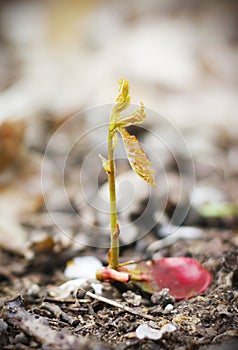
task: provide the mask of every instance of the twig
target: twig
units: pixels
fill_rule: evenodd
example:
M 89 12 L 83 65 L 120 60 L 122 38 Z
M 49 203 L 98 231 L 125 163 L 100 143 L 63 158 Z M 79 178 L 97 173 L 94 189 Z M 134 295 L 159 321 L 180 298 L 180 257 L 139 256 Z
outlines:
M 119 303 L 115 301 L 92 293 L 88 291 L 86 293 L 83 289 L 79 289 L 79 291 L 81 291 L 83 295 L 108 304 L 121 309 L 125 311 L 140 317 L 150 320 L 155 321 L 155 319 L 153 316 L 143 313 L 137 311 L 125 305 Z M 64 300 L 52 298 L 48 297 L 44 299 L 44 301 L 58 303 L 82 303 L 89 302 L 89 300 L 80 298 L 81 299 L 66 299 Z
M 44 302 L 50 302 L 62 304 L 75 304 L 76 300 L 74 299 L 63 299 L 51 298 L 47 297 L 43 299 Z M 79 298 L 81 299 L 77 299 L 77 303 L 88 303 L 91 301 L 88 299 L 83 299 Z M 40 301 L 38 302 L 42 302 L 42 300 L 38 300 Z M 35 303 L 35 300 L 34 301 Z
M 132 308 L 125 305 L 119 303 L 113 300 L 97 295 L 88 291 L 84 294 L 87 295 L 87 296 L 100 301 L 121 309 L 132 314 L 136 315 L 149 320 L 156 321 L 156 320 L 153 316 L 143 313 L 137 311 Z
M 81 336 L 73 334 L 66 329 L 58 330 L 52 329 L 49 324 L 50 323 L 55 322 L 59 323 L 59 320 L 55 321 L 55 320 L 49 322 L 45 317 L 37 315 L 25 309 L 22 297 L 18 295 L 18 297 L 11 301 L 7 302 L 2 311 L 2 317 L 4 321 L 16 328 L 20 329 L 30 337 L 34 337 L 37 342 L 40 343 L 41 347 L 48 350 L 61 349 L 68 349 L 73 350 L 95 348 L 97 347 L 101 349 L 111 349 L 111 347 L 106 344 Z

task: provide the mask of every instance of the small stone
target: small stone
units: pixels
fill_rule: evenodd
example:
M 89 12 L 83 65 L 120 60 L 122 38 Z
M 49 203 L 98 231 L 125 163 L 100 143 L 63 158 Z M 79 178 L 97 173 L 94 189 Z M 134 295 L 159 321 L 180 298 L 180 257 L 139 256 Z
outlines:
M 69 280 L 58 287 L 54 287 L 51 289 L 50 289 L 49 293 L 51 297 L 55 297 L 63 299 L 73 295 L 79 288 L 85 288 L 85 287 L 87 284 L 87 280 L 82 278 L 78 278 L 78 279 Z
M 32 284 L 29 288 L 27 292 L 28 292 L 29 295 L 34 296 L 38 296 L 39 292 L 40 292 L 40 288 L 39 285 L 35 284 Z
M 144 338 L 156 340 L 161 339 L 164 334 L 168 332 L 168 333 L 173 332 L 177 329 L 176 326 L 170 323 L 169 323 L 165 325 L 160 329 L 156 329 L 152 328 L 147 324 L 143 323 L 145 324 L 141 324 L 136 330 L 136 332 L 137 338 L 141 339 L 145 339 Z
M 135 294 L 135 293 L 131 291 L 128 291 L 122 294 L 122 295 L 125 300 L 130 304 L 134 306 L 138 306 L 141 305 L 142 298 L 141 295 Z
M 20 343 L 26 345 L 30 342 L 29 341 L 26 335 L 22 332 L 18 334 L 17 334 L 15 338 L 15 344 L 19 344 Z
M 173 310 L 174 306 L 173 305 L 169 303 L 169 304 L 166 305 L 164 309 L 164 313 L 167 314 L 168 314 Z
M 173 304 L 172 305 L 176 302 L 175 301 L 174 297 L 169 294 L 169 289 L 167 288 L 163 288 L 160 292 L 156 293 L 155 293 L 151 296 L 151 300 L 153 304 L 159 305 L 163 305 L 161 306 L 165 307 L 169 304 Z
M 95 294 L 100 295 L 102 294 L 103 285 L 101 283 L 95 282 L 96 283 L 92 282 L 91 285 L 91 286 L 93 289 L 95 293 Z
M 81 257 L 76 257 L 72 260 L 68 262 L 64 272 L 65 277 L 69 279 L 91 279 L 95 278 L 96 274 L 96 270 L 101 267 L 102 267 L 102 264 L 100 260 L 93 256 L 85 256 Z
M 5 331 L 7 330 L 8 326 L 8 324 L 1 319 L 0 320 L 0 334 Z

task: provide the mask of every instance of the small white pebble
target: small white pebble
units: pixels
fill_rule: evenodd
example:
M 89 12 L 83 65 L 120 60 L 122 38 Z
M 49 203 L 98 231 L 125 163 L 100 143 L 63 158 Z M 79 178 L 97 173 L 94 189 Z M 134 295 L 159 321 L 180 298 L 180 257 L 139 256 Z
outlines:
M 100 283 L 91 283 L 91 286 L 96 294 L 99 295 L 103 294 L 102 293 L 103 285 Z
M 142 324 L 136 329 L 136 334 L 137 338 L 142 339 L 146 338 L 149 339 L 157 340 L 162 338 L 163 334 L 167 332 L 173 332 L 177 329 L 176 326 L 170 323 L 165 325 L 160 329 L 155 329 L 148 326 L 148 324 L 144 324 L 146 323 Z
M 53 287 L 49 292 L 50 296 L 59 298 L 63 299 L 68 297 L 76 292 L 78 288 L 82 288 L 86 282 L 86 279 L 83 279 L 79 278 L 81 279 L 76 279 L 70 280 L 57 287 Z
M 40 289 L 39 285 L 35 284 L 32 284 L 29 288 L 27 292 L 28 292 L 28 294 L 33 296 L 37 296 L 40 291 Z
M 164 307 L 164 311 L 167 313 L 169 313 L 173 310 L 174 306 L 171 304 L 167 304 L 165 308 Z
M 86 282 L 86 279 L 82 278 L 80 278 L 76 279 L 70 280 L 66 282 L 61 285 L 60 285 L 59 289 L 59 293 L 62 298 L 69 296 L 70 294 L 75 292 L 78 288 L 82 287 Z
M 64 272 L 65 277 L 69 279 L 77 278 L 94 279 L 96 275 L 96 270 L 101 267 L 102 267 L 102 264 L 100 260 L 93 256 L 86 256 L 82 257 L 76 257 L 72 260 L 68 262 Z

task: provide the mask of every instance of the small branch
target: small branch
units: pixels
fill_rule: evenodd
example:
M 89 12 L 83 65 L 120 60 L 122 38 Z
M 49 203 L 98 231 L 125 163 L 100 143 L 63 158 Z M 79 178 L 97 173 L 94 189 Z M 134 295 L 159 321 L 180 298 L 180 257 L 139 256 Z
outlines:
M 111 349 L 111 346 L 82 336 L 76 335 L 66 329 L 59 330 L 51 329 L 49 321 L 45 317 L 37 315 L 32 312 L 30 312 L 25 309 L 23 300 L 21 296 L 19 296 L 14 299 L 6 303 L 7 304 L 3 307 L 1 316 L 4 321 L 11 325 L 16 329 L 20 329 L 23 332 L 30 337 L 34 337 L 35 340 L 40 344 L 40 348 L 49 350 L 60 349 L 69 349 L 73 350 L 82 349 L 90 349 L 98 347 L 104 349 Z M 59 324 L 59 319 L 55 321 Z
M 47 298 L 36 300 L 34 300 L 34 303 L 42 303 L 42 301 L 45 302 L 49 302 L 61 304 L 75 304 L 75 299 L 71 298 L 73 299 L 61 299 L 53 298 L 45 297 Z M 81 303 L 88 303 L 91 301 L 88 299 L 80 299 L 82 298 L 76 300 L 78 301 L 76 302 Z
M 113 300 L 100 296 L 99 296 L 88 291 L 84 294 L 87 295 L 87 296 L 97 300 L 108 304 L 121 309 L 132 314 L 148 320 L 156 321 L 156 320 L 153 316 L 143 313 L 137 311 L 132 308 L 125 305 L 119 303 Z
M 156 321 L 156 320 L 153 316 L 135 311 L 134 309 L 110 299 L 100 296 L 97 295 L 90 292 L 86 292 L 82 290 L 84 296 L 100 301 L 121 309 L 132 314 L 136 315 L 149 320 Z M 75 302 L 86 303 L 90 302 L 90 300 L 88 299 L 65 299 L 65 300 L 50 298 L 45 298 L 44 301 L 55 303 L 64 303 L 75 304 Z

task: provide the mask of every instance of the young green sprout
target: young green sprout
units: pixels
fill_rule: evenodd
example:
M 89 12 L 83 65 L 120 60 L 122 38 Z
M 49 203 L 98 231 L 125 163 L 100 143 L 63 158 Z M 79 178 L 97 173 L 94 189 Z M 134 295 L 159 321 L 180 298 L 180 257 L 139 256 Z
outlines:
M 130 135 L 125 128 L 129 126 L 142 123 L 146 116 L 144 110 L 144 106 L 141 102 L 141 107 L 134 112 L 125 116 L 121 114 L 130 106 L 129 83 L 122 78 L 119 82 L 119 95 L 113 108 L 110 118 L 108 134 L 108 159 L 103 158 L 100 154 L 103 166 L 108 175 L 110 199 L 110 214 L 111 236 L 111 247 L 109 253 L 109 267 L 112 269 L 118 269 L 119 247 L 119 233 L 120 231 L 117 216 L 116 194 L 115 179 L 115 172 L 114 151 L 118 142 L 117 138 L 119 133 L 121 136 L 126 149 L 128 159 L 133 170 L 148 183 L 154 186 L 155 184 L 153 175 L 154 171 L 150 168 L 151 164 L 149 160 L 148 160 L 137 139 L 134 135 Z
M 106 281 L 113 281 L 127 282 L 131 281 L 139 284 L 146 291 L 150 293 L 156 292 L 166 287 L 170 289 L 170 293 L 177 299 L 181 299 L 198 294 L 205 290 L 210 283 L 211 277 L 210 273 L 202 267 L 200 263 L 196 260 L 183 257 L 177 258 L 166 258 L 154 261 L 141 262 L 137 265 L 130 261 L 123 264 L 119 264 L 119 237 L 120 231 L 117 214 L 115 174 L 115 170 L 114 151 L 118 143 L 118 134 L 120 134 L 124 144 L 129 162 L 134 172 L 150 185 L 155 187 L 154 175 L 154 171 L 151 167 L 151 163 L 134 135 L 130 135 L 126 128 L 132 125 L 141 124 L 146 117 L 143 103 L 141 103 L 140 108 L 133 112 L 127 115 L 121 114 L 130 106 L 129 82 L 123 79 L 119 79 L 119 94 L 110 116 L 108 135 L 108 157 L 107 159 L 100 155 L 103 167 L 108 176 L 110 199 L 110 212 L 111 244 L 108 256 L 108 267 L 99 268 L 96 273 L 97 280 Z

